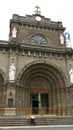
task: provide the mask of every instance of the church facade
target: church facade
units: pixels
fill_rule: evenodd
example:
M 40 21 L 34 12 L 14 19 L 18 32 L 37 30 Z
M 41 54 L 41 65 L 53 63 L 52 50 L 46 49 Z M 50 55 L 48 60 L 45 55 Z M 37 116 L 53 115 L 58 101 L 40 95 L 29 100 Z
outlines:
M 15 13 L 10 21 L 10 25 L 9 40 L 7 41 L 0 41 L 0 115 L 32 115 L 30 114 L 39 115 L 73 115 L 73 98 L 72 75 L 72 71 L 70 71 L 73 67 L 73 49 L 71 48 L 67 48 L 65 43 L 64 40 L 64 36 L 65 26 L 64 28 L 62 22 L 58 21 L 59 22 L 52 21 L 48 18 L 46 18 L 39 13 L 37 11 L 36 13 L 32 15 L 20 16 L 16 14 Z

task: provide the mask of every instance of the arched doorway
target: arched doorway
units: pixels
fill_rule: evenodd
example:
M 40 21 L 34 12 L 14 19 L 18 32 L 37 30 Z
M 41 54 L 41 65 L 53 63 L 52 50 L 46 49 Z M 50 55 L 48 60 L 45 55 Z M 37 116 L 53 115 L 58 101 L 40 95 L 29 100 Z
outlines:
M 21 75 L 19 82 L 20 85 L 24 87 L 24 91 L 25 95 L 24 93 L 25 99 L 24 99 L 25 101 L 23 102 L 27 102 L 23 106 L 27 108 L 30 108 L 32 114 L 37 114 L 41 113 L 48 114 L 46 113 L 53 114 L 51 113 L 56 114 L 58 113 L 58 109 L 60 110 L 62 107 L 62 98 L 61 89 L 64 88 L 65 88 L 65 83 L 62 71 L 54 66 L 50 64 L 42 63 L 36 63 L 31 65 L 30 65 L 25 69 Z
M 0 74 L 0 111 L 2 107 L 4 107 L 3 101 L 5 104 L 4 100 L 5 102 L 5 97 L 4 92 L 5 94 L 4 86 L 3 88 L 4 83 L 4 79 L 1 73 Z M 4 96 L 3 98 L 3 94 Z

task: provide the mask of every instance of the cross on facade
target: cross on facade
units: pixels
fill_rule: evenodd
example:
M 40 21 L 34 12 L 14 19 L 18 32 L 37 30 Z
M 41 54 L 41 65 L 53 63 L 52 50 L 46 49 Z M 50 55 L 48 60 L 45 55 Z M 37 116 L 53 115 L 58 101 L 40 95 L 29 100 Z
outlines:
M 40 7 L 37 5 L 36 7 L 35 5 L 36 11 L 35 10 L 36 14 L 40 14 L 42 12 L 39 11 Z

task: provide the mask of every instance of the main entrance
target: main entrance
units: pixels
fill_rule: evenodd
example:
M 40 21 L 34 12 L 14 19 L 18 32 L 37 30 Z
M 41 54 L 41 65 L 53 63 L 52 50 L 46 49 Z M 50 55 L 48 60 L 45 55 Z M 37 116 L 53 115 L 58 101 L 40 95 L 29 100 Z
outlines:
M 38 114 L 38 94 L 32 94 L 31 97 L 31 104 L 32 110 L 32 114 Z
M 39 93 L 37 94 L 31 94 L 31 104 L 32 110 L 32 114 L 38 114 L 40 109 L 43 108 L 41 109 L 45 109 L 46 114 L 48 111 L 49 104 L 48 106 L 49 102 L 48 104 L 48 94 L 41 93 L 43 94 Z
M 22 101 L 24 100 L 24 102 L 18 102 L 19 103 L 23 106 L 24 106 L 24 110 L 26 108 L 28 111 L 27 115 L 28 114 L 47 114 L 54 115 L 52 114 L 56 115 L 64 113 L 66 113 L 65 109 L 64 105 L 65 106 L 66 101 L 65 96 L 66 92 L 63 92 L 63 88 L 65 88 L 65 83 L 64 79 L 63 74 L 60 70 L 61 69 L 57 69 L 55 66 L 45 63 L 33 63 L 33 64 L 26 67 L 23 72 L 21 76 L 19 82 L 20 80 L 19 84 L 24 87 L 22 88 L 24 89 L 23 91 L 21 90 L 23 94 L 23 95 L 25 98 L 22 97 Z M 21 94 L 20 97 L 21 98 Z

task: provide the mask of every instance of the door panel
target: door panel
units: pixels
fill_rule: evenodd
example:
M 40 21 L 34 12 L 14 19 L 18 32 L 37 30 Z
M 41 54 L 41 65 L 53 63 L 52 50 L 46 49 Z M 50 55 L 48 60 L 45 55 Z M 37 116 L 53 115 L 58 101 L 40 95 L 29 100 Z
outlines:
M 40 94 L 32 94 L 31 97 L 31 104 L 32 110 L 32 114 L 38 114 L 39 107 L 38 96 Z M 49 107 L 48 103 L 49 105 L 48 100 L 48 94 L 43 93 L 41 94 L 40 95 L 40 100 L 41 108 L 45 114 L 48 112 L 48 105 Z
M 32 110 L 32 114 L 38 114 L 38 94 L 32 94 L 31 96 L 31 100 Z

